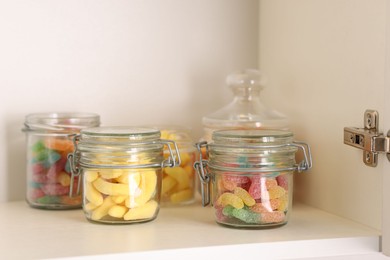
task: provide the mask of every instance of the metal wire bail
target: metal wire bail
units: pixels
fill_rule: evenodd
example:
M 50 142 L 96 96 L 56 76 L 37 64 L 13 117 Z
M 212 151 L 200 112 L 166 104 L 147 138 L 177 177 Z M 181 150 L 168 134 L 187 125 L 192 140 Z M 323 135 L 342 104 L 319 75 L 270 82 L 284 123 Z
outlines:
M 73 197 L 73 189 L 74 181 L 75 177 L 78 177 L 80 176 L 81 171 L 79 166 L 78 168 L 79 154 L 77 147 L 78 142 L 80 137 L 80 135 L 76 135 L 73 137 L 73 141 L 75 149 L 74 149 L 73 153 L 69 153 L 67 157 L 70 166 L 71 174 L 70 184 L 69 197 Z M 77 184 L 76 196 L 80 194 L 80 188 L 81 182 L 80 177 Z
M 199 177 L 201 181 L 201 187 L 200 185 L 201 190 L 202 200 L 202 206 L 206 206 L 210 204 L 210 175 L 207 169 L 207 167 L 208 161 L 202 158 L 202 152 L 201 150 L 204 146 L 207 150 L 207 143 L 208 142 L 204 141 L 202 142 L 196 143 L 196 147 L 199 152 L 199 161 L 194 162 L 194 169 L 196 170 Z

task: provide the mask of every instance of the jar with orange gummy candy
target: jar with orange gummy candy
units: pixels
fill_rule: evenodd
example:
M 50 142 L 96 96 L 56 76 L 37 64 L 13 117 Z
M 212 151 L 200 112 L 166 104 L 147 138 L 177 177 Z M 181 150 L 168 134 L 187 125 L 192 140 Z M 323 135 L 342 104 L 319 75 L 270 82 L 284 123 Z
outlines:
M 112 224 L 129 224 L 150 221 L 156 218 L 159 212 L 160 204 L 162 177 L 162 170 L 166 167 L 174 167 L 181 164 L 178 148 L 174 141 L 161 139 L 161 134 L 158 129 L 142 127 L 114 126 L 110 127 L 100 127 L 84 129 L 75 138 L 75 150 L 70 156 L 72 176 L 76 178 L 82 176 L 83 190 L 83 209 L 87 220 L 92 222 Z M 169 155 L 164 158 L 164 146 L 169 151 Z
M 197 151 L 193 144 L 191 135 L 189 129 L 181 126 L 169 125 L 171 126 L 158 126 L 157 128 L 161 130 L 162 139 L 166 139 L 175 141 L 179 148 L 181 161 L 180 165 L 174 168 L 164 168 L 163 171 L 162 182 L 161 201 L 163 206 L 168 206 L 185 205 L 193 203 L 195 200 L 195 172 L 193 165 L 196 159 Z M 164 156 L 168 157 L 170 153 L 168 149 L 164 149 Z
M 211 203 L 214 208 L 216 222 L 223 225 L 240 228 L 260 228 L 281 226 L 287 223 L 291 211 L 293 190 L 293 173 L 309 170 L 312 166 L 310 148 L 306 143 L 293 141 L 293 135 L 290 131 L 274 130 L 223 130 L 213 131 L 211 143 L 203 142 L 197 143 L 198 150 L 206 148 L 208 160 L 203 159 L 199 152 L 199 159 L 194 166 L 197 170 L 201 181 L 202 201 L 203 207 Z M 304 158 L 298 165 L 295 161 L 295 154 L 300 148 L 303 152 Z
M 71 180 L 70 168 L 69 162 L 67 158 L 68 154 L 73 152 L 73 137 L 80 132 L 82 128 L 100 126 L 100 119 L 99 115 L 91 113 L 37 113 L 27 115 L 25 121 L 23 130 L 27 136 L 27 185 L 26 200 L 30 207 L 48 209 L 69 209 L 81 207 L 81 196 L 70 197 L 71 187 L 77 188 L 79 184 L 78 178 Z

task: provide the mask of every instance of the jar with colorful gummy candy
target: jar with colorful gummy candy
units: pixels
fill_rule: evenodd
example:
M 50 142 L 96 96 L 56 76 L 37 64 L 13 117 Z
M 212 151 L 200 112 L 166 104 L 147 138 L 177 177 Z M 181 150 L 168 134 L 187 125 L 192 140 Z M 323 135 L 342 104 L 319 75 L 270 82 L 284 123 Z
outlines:
M 78 178 L 71 180 L 69 162 L 67 159 L 68 154 L 73 152 L 73 137 L 80 132 L 82 128 L 99 126 L 100 122 L 99 115 L 88 113 L 34 113 L 26 116 L 24 131 L 27 136 L 27 189 L 26 200 L 30 207 L 48 209 L 68 209 L 81 207 L 81 196 L 70 197 L 70 188 L 78 186 Z
M 169 206 L 188 204 L 195 202 L 195 177 L 193 165 L 196 159 L 196 155 L 197 151 L 193 144 L 189 129 L 179 126 L 161 126 L 157 127 L 161 130 L 161 138 L 175 141 L 179 149 L 181 161 L 181 164 L 173 168 L 164 168 L 163 171 L 162 186 L 161 199 L 162 205 Z M 168 149 L 164 149 L 164 157 L 168 157 L 170 153 Z
M 76 146 L 74 152 L 71 156 L 71 162 L 72 176 L 76 177 L 83 176 L 83 208 L 87 221 L 112 224 L 124 224 L 151 221 L 157 217 L 160 205 L 162 177 L 162 170 L 166 167 L 174 167 L 181 164 L 178 148 L 174 141 L 161 139 L 161 134 L 159 130 L 151 128 L 118 126 L 114 127 L 102 127 L 83 129 L 79 135 L 75 137 Z M 164 159 L 164 147 L 168 147 L 170 154 Z
M 311 153 L 308 145 L 301 142 L 294 142 L 292 132 L 279 130 L 221 130 L 213 132 L 211 143 L 203 142 L 197 143 L 197 149 L 206 148 L 208 160 L 203 159 L 199 152 L 199 159 L 194 166 L 197 170 L 201 181 L 202 201 L 203 207 L 211 202 L 215 210 L 215 218 L 217 223 L 228 226 L 240 228 L 263 228 L 283 225 L 287 223 L 292 206 L 293 184 L 293 173 L 309 170 L 312 165 Z M 301 148 L 304 159 L 297 165 L 295 158 L 295 154 Z

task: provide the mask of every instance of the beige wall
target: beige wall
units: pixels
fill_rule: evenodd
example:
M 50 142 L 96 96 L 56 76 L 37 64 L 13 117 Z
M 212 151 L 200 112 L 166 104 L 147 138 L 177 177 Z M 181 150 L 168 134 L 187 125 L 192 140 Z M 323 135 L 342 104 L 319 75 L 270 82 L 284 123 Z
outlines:
M 324 0 L 320 1 L 302 0 L 287 1 L 283 0 L 260 0 L 259 11 L 260 26 L 259 31 L 259 66 L 269 78 L 268 88 L 264 93 L 264 100 L 289 116 L 292 121 L 292 129 L 296 134 L 296 138 L 308 142 L 311 146 L 315 165 L 309 173 L 296 175 L 296 198 L 311 205 L 379 229 L 381 225 L 382 181 L 381 171 L 385 160 L 381 155 L 378 168 L 369 168 L 362 163 L 362 152 L 349 146 L 343 145 L 343 127 L 348 126 L 363 127 L 363 114 L 366 109 L 375 109 L 379 111 L 383 130 L 386 41 L 386 0 Z
M 36 112 L 67 111 L 78 111 L 95 112 L 101 115 L 104 125 L 130 125 L 172 123 L 193 126 L 195 135 L 199 137 L 201 117 L 223 105 L 230 97 L 224 83 L 226 74 L 239 68 L 257 66 L 258 30 L 258 1 L 218 0 L 209 1 L 171 0 L 164 1 L 144 0 L 127 1 L 91 0 L 34 0 L 1 0 L 0 5 L 0 98 L 0 201 L 24 199 L 25 185 L 24 136 L 21 130 L 25 115 Z

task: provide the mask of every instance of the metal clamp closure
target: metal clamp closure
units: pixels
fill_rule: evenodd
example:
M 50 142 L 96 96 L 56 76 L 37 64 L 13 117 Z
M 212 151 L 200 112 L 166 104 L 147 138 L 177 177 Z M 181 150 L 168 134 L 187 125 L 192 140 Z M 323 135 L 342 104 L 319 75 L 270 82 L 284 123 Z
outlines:
M 210 204 L 210 175 L 207 168 L 208 161 L 202 158 L 202 148 L 208 149 L 207 146 L 207 141 L 202 141 L 204 142 L 196 143 L 196 147 L 199 152 L 199 161 L 194 162 L 194 167 L 197 172 L 199 177 L 201 181 L 201 187 L 200 185 L 201 190 L 202 200 L 202 206 L 206 206 Z
M 80 154 L 77 148 L 78 140 L 79 142 L 80 135 L 75 135 L 73 138 L 73 143 L 75 148 L 73 152 L 74 153 L 69 153 L 67 156 L 70 168 L 71 173 L 70 184 L 69 197 L 73 197 L 73 190 L 74 181 L 75 177 L 79 177 L 80 175 L 80 168 L 78 164 Z M 78 178 L 76 194 L 76 196 L 80 194 L 81 180 L 82 179 Z
M 181 160 L 179 150 L 177 145 L 175 141 L 162 139 L 160 141 L 168 147 L 169 155 L 167 159 L 162 162 L 161 166 L 162 168 L 167 167 L 174 167 L 181 164 Z M 172 144 L 174 147 L 175 152 L 174 153 L 172 149 L 171 146 Z

